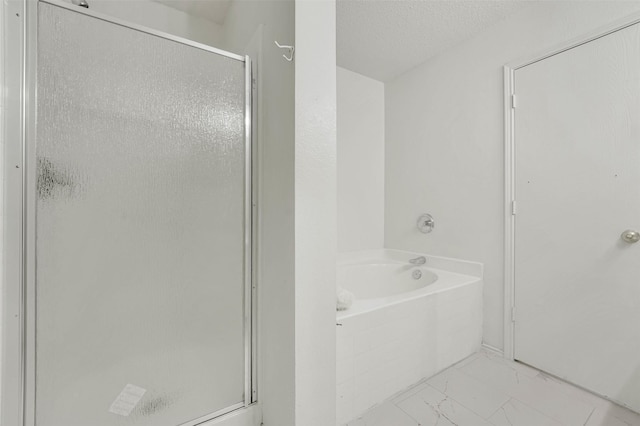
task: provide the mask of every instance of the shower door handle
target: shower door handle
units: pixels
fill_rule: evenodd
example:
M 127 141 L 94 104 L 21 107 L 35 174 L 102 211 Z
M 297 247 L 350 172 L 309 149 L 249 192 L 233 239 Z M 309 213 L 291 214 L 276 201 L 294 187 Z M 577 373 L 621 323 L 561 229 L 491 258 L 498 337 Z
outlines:
M 621 239 L 626 242 L 630 244 L 632 244 L 637 243 L 640 239 L 640 233 L 634 230 L 625 230 L 621 235 Z

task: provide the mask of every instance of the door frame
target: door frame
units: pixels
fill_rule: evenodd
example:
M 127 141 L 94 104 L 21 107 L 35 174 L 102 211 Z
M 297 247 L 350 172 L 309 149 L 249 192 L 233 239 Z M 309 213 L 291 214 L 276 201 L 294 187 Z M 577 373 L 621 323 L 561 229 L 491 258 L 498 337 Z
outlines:
M 34 425 L 35 369 L 35 156 L 35 114 L 38 5 L 46 3 L 124 27 L 236 60 L 245 63 L 245 116 L 244 233 L 243 240 L 245 257 L 243 290 L 244 330 L 244 401 L 186 423 L 180 426 L 193 426 L 197 424 L 240 424 L 250 417 L 255 424 L 261 416 L 257 401 L 257 247 L 258 187 L 256 183 L 258 162 L 256 151 L 258 133 L 255 129 L 256 112 L 254 80 L 257 76 L 250 56 L 239 55 L 190 40 L 128 22 L 73 5 L 62 0 L 21 0 L 1 3 L 4 32 L 1 38 L 4 57 L 3 69 L 6 92 L 2 93 L 0 138 L 4 146 L 2 173 L 4 188 L 3 200 L 2 275 L 0 282 L 0 338 L 0 424 L 30 426 Z
M 515 321 L 516 317 L 515 306 L 515 224 L 517 213 L 517 207 L 515 189 L 516 172 L 515 167 L 515 115 L 517 108 L 517 97 L 515 83 L 515 71 L 522 68 L 624 29 L 633 25 L 640 23 L 640 13 L 635 13 L 626 17 L 545 50 L 529 56 L 510 62 L 503 67 L 504 83 L 504 167 L 505 173 L 503 213 L 504 217 L 504 311 L 503 315 L 504 357 L 510 360 L 514 360 L 515 350 Z

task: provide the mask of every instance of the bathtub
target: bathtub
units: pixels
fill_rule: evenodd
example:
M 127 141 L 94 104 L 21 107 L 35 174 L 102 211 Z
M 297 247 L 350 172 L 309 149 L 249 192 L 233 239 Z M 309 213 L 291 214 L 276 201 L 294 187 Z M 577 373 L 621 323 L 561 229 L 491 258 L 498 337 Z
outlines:
M 342 254 L 339 259 L 337 269 L 337 285 L 352 292 L 356 299 L 348 310 L 337 312 L 337 420 L 339 426 L 357 417 L 373 405 L 381 402 L 424 378 L 429 377 L 472 354 L 480 349 L 482 334 L 482 286 L 483 266 L 479 263 L 395 250 L 376 250 Z M 412 266 L 407 260 L 425 255 L 426 265 Z

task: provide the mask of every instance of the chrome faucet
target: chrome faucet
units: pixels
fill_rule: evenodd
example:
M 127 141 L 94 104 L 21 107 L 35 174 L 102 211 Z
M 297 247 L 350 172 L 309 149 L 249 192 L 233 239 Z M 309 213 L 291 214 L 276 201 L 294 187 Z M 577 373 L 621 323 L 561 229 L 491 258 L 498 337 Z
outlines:
M 425 256 L 420 256 L 413 259 L 410 259 L 409 262 L 410 263 L 414 265 L 423 265 L 425 264 L 427 260 Z

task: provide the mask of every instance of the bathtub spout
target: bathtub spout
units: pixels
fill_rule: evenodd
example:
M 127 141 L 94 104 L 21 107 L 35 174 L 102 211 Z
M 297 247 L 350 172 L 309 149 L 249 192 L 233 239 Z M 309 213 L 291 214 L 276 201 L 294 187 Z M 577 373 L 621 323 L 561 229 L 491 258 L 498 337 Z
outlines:
M 414 265 L 423 265 L 425 264 L 427 260 L 425 256 L 419 256 L 419 257 L 412 259 L 409 260 L 410 263 Z

